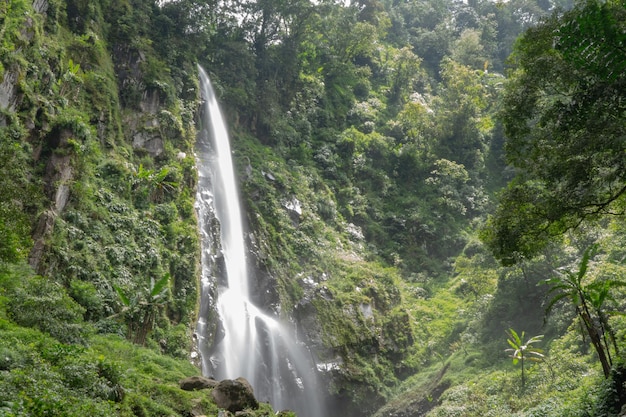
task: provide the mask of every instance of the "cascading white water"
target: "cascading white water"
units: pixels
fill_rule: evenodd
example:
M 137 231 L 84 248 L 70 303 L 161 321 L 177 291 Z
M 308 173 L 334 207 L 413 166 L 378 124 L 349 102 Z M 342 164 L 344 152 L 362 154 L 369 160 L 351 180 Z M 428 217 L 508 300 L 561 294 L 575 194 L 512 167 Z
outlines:
M 231 156 L 230 145 L 226 126 L 206 71 L 199 67 L 202 96 L 204 103 L 197 142 L 197 157 L 199 178 L 197 196 L 197 207 L 202 245 L 201 309 L 196 331 L 202 360 L 203 375 L 212 375 L 217 379 L 233 379 L 242 376 L 250 382 L 258 400 L 270 403 L 276 410 L 289 409 L 296 411 L 300 417 L 324 417 L 323 406 L 317 385 L 313 361 L 308 358 L 306 349 L 295 341 L 290 331 L 275 318 L 262 312 L 250 299 L 249 280 L 241 212 Z M 221 331 L 215 341 L 207 341 L 207 322 L 213 303 L 217 303 Z M 218 282 L 218 292 L 216 301 L 211 294 L 212 282 Z M 219 222 L 220 236 L 215 236 L 214 218 Z M 217 269 L 217 258 L 223 256 L 223 266 Z M 216 269 L 224 276 L 215 276 Z

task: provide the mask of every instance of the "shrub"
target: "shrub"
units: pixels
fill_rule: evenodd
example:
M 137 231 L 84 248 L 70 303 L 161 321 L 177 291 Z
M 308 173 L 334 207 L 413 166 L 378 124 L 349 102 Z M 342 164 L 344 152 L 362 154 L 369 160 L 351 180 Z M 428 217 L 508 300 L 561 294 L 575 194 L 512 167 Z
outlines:
M 104 301 L 93 283 L 78 280 L 74 280 L 70 282 L 69 294 L 79 305 L 85 309 L 85 313 L 84 316 L 85 320 L 97 320 L 102 318 L 104 309 Z
M 15 288 L 10 296 L 7 308 L 9 317 L 18 324 L 22 326 L 36 328 L 51 335 L 51 336 L 64 343 L 76 343 L 83 339 L 85 328 L 81 326 L 85 309 L 78 304 L 70 297 L 62 286 L 41 276 L 33 276 L 26 279 L 24 284 Z

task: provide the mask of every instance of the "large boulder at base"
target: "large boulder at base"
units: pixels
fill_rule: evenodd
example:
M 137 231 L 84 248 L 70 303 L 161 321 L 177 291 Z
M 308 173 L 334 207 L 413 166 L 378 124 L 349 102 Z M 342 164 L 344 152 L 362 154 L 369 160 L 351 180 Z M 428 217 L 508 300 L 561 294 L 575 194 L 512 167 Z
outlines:
M 259 404 L 254 396 L 252 387 L 246 379 L 240 377 L 235 380 L 223 380 L 213 389 L 212 394 L 214 401 L 218 407 L 233 412 L 241 411 L 245 409 L 258 409 Z
M 179 385 L 182 390 L 191 391 L 213 388 L 219 384 L 219 382 L 213 379 L 200 376 L 192 376 L 183 379 L 179 381 Z

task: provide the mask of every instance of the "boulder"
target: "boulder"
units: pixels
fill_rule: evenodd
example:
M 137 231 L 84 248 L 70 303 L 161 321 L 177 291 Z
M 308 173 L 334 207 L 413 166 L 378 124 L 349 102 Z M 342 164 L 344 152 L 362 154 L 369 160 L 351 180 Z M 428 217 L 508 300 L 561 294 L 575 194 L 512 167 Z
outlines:
M 213 388 L 217 386 L 219 382 L 213 379 L 200 376 L 190 376 L 192 377 L 185 378 L 179 381 L 179 385 L 181 389 L 187 391 L 192 391 Z
M 225 409 L 233 413 L 247 409 L 258 409 L 259 404 L 254 396 L 252 387 L 246 379 L 240 377 L 235 380 L 226 379 L 221 381 L 213 390 L 212 393 L 213 398 L 216 404 L 219 408 Z

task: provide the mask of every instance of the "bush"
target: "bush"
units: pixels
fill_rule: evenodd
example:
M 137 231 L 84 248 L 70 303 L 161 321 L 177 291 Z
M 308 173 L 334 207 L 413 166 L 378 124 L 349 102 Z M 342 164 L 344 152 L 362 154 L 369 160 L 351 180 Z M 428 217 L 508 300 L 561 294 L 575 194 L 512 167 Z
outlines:
M 78 280 L 74 280 L 70 282 L 69 294 L 81 307 L 85 309 L 84 319 L 94 321 L 101 319 L 104 313 L 104 302 L 101 294 L 99 294 L 94 284 Z
M 45 278 L 38 276 L 33 276 L 26 279 L 23 285 L 19 286 L 12 291 L 7 307 L 9 317 L 18 324 L 22 326 L 36 328 L 51 335 L 51 336 L 64 343 L 74 343 L 82 341 L 86 329 L 82 325 L 85 309 L 78 304 L 70 297 L 62 286 Z

